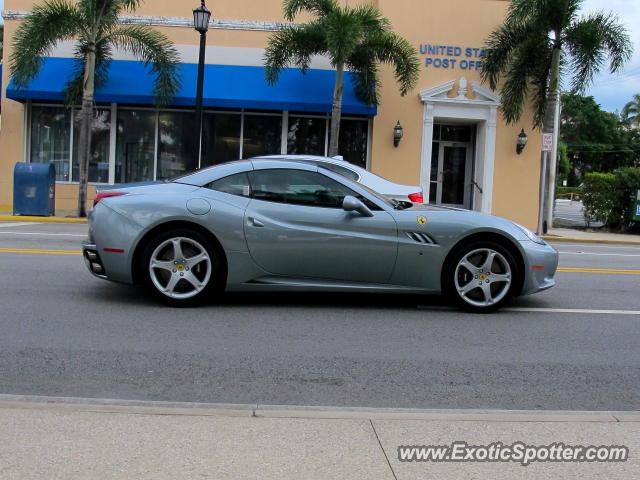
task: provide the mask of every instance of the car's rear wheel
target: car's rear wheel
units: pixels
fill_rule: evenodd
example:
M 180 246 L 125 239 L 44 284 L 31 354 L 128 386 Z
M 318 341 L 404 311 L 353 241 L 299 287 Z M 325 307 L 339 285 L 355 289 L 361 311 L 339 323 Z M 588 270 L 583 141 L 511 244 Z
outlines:
M 466 310 L 481 313 L 493 312 L 503 306 L 512 296 L 519 279 L 519 274 L 517 264 L 512 254 L 500 244 L 488 241 L 486 242 L 477 242 L 465 246 L 458 250 L 448 264 L 445 280 L 445 289 L 450 297 L 460 306 Z
M 198 232 L 186 229 L 177 229 L 161 233 L 153 238 L 146 246 L 142 256 L 142 269 L 147 287 L 153 292 L 155 296 L 167 304 L 173 306 L 189 306 L 200 302 L 211 296 L 220 285 L 221 265 L 216 246 L 209 238 Z

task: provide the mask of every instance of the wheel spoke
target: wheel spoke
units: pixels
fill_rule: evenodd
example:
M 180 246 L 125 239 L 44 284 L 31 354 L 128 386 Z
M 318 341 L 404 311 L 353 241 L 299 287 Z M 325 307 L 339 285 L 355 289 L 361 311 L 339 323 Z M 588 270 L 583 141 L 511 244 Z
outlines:
M 489 305 L 493 304 L 494 302 L 493 296 L 491 290 L 490 283 L 483 282 L 481 289 L 482 289 L 485 298 L 485 302 L 488 306 Z
M 492 251 L 488 251 L 487 253 L 487 257 L 483 265 L 482 264 L 482 269 L 485 273 L 492 272 L 491 268 L 493 264 L 496 257 L 496 252 Z
M 192 268 L 203 261 L 208 260 L 209 258 L 207 254 L 203 252 L 201 252 L 201 253 L 189 258 L 185 259 L 185 263 L 188 267 Z
M 200 291 L 203 287 L 202 283 L 201 283 L 195 275 L 194 276 L 192 272 L 184 272 L 184 277 L 181 277 L 193 286 L 195 290 Z
M 508 282 L 507 283 L 511 281 L 511 275 L 509 274 L 491 274 L 490 278 L 492 283 L 504 282 Z
M 479 288 L 479 286 L 475 280 L 471 281 L 465 285 L 460 287 L 458 290 L 463 297 L 465 295 L 471 291 L 477 288 Z
M 157 268 L 165 270 L 172 272 L 175 268 L 175 264 L 171 261 L 165 261 L 157 260 L 153 259 L 151 262 L 151 267 L 153 268 Z
M 464 258 L 459 264 L 459 266 L 464 268 L 470 272 L 471 274 L 475 274 L 479 268 L 469 262 L 467 258 Z
M 181 278 L 174 274 L 170 276 L 170 278 L 168 283 L 164 289 L 164 291 L 170 295 L 174 293 L 175 288 Z
M 180 261 L 180 260 L 184 259 L 184 255 L 181 246 L 181 239 L 176 238 L 172 240 L 172 242 L 174 253 L 174 260 Z

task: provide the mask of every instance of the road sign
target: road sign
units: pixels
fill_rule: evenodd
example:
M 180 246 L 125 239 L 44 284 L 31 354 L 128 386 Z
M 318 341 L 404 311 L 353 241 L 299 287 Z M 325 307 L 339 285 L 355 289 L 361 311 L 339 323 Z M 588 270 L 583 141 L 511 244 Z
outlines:
M 542 140 L 542 151 L 546 151 L 548 152 L 552 151 L 553 141 L 553 134 L 551 133 L 543 133 Z
M 632 210 L 633 215 L 632 220 L 636 221 L 640 221 L 640 190 L 637 191 L 636 199 L 633 205 L 633 212 Z

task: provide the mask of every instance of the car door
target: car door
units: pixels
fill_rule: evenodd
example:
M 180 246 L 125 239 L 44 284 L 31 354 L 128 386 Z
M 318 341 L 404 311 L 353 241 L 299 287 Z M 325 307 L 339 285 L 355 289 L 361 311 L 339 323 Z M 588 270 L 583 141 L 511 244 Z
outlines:
M 373 202 L 360 195 L 341 183 L 308 167 L 310 170 L 287 168 L 257 169 L 249 173 L 252 198 L 245 213 L 245 235 L 250 253 L 257 264 L 269 273 L 291 277 L 302 277 L 376 283 L 387 283 L 391 275 L 397 258 L 397 228 L 394 218 Z M 342 202 L 346 195 L 353 195 L 367 202 L 373 213 L 373 217 L 365 217 L 358 213 L 343 211 Z

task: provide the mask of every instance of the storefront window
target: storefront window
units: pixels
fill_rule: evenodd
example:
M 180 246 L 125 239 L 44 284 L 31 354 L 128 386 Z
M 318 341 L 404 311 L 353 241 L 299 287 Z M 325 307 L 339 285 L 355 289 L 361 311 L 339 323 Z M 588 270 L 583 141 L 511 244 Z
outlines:
M 326 118 L 310 118 L 290 116 L 288 121 L 287 144 L 287 154 L 325 155 L 325 145 L 327 122 Z
M 109 159 L 110 137 L 110 110 L 104 109 L 96 109 L 93 113 L 91 126 L 92 130 L 91 147 L 91 152 L 89 156 L 89 182 L 108 183 L 109 179 Z M 78 151 L 80 132 L 81 116 L 79 115 L 80 110 L 74 111 L 73 158 L 73 162 L 72 181 L 79 181 L 79 166 Z
M 366 168 L 367 156 L 368 128 L 368 120 L 353 120 L 343 119 L 340 124 L 339 145 L 339 154 L 347 161 L 362 168 Z
M 156 179 L 158 180 L 175 176 L 188 171 L 195 170 L 198 166 L 197 136 L 194 113 L 188 112 L 161 112 L 159 116 L 159 137 L 157 171 Z
M 279 154 L 281 150 L 282 126 L 282 116 L 260 115 L 244 115 L 244 122 L 243 149 L 243 158 L 249 158 L 260 155 Z
M 211 113 L 204 114 L 202 147 L 203 151 L 202 158 L 202 167 L 208 166 L 228 161 L 240 159 L 240 150 L 241 114 Z
M 70 110 L 64 107 L 56 107 L 32 106 L 31 127 L 30 161 L 37 163 L 54 163 L 57 181 L 69 181 L 70 151 L 70 137 L 71 117 Z
M 155 131 L 156 113 L 152 111 L 120 110 L 117 116 L 117 131 L 116 166 L 115 179 L 116 183 L 121 183 L 153 180 L 154 176 L 155 141 Z

